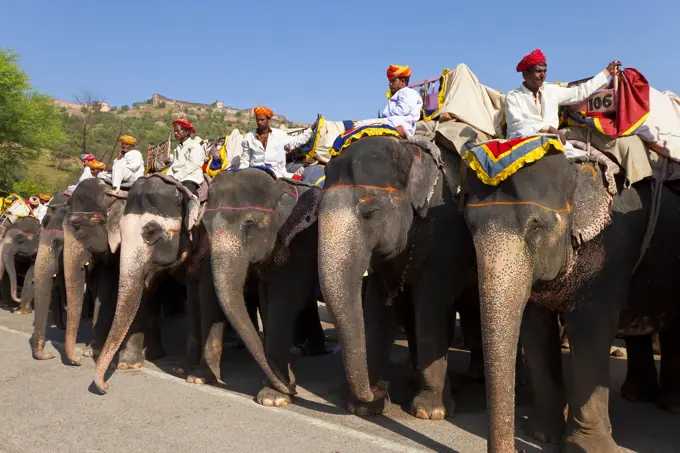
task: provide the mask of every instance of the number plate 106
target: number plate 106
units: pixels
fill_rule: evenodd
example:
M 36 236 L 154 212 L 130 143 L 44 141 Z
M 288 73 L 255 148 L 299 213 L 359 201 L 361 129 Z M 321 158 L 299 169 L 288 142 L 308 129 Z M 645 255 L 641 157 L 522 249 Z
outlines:
M 614 94 L 614 90 L 610 89 L 593 94 L 589 97 L 586 104 L 587 112 L 590 113 L 606 113 L 615 111 Z

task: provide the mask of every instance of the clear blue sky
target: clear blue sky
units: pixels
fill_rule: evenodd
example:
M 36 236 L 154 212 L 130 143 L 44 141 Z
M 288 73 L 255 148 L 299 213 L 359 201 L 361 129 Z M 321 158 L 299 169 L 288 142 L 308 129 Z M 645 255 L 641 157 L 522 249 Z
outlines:
M 68 101 L 85 88 L 103 94 L 109 103 L 117 106 L 147 99 L 155 92 L 177 99 L 208 103 L 220 100 L 239 109 L 265 104 L 294 121 L 311 123 L 318 112 L 333 120 L 371 118 L 384 105 L 387 86 L 385 71 L 389 64 L 411 65 L 414 81 L 440 75 L 442 69 L 466 62 L 482 83 L 505 92 L 519 85 L 521 78 L 514 70 L 518 59 L 536 47 L 542 48 L 548 59 L 550 80 L 571 81 L 595 74 L 615 58 L 645 74 L 654 88 L 680 93 L 680 51 L 677 26 L 680 9 L 679 0 L 538 2 L 510 1 L 327 1 L 212 0 L 200 1 L 114 0 L 0 0 L 0 46 L 9 46 L 22 55 L 21 65 L 29 74 L 36 89 Z

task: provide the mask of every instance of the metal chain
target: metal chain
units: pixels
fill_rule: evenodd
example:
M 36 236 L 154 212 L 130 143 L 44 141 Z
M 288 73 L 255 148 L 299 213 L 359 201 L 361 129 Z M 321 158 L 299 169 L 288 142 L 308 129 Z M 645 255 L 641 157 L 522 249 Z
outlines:
M 404 290 L 407 274 L 413 259 L 413 253 L 418 239 L 421 226 L 421 223 L 425 222 L 425 220 L 420 220 L 416 225 L 414 231 L 408 254 L 408 258 L 400 279 L 398 286 L 394 289 L 388 294 L 386 302 L 386 306 L 393 306 L 393 299 Z M 415 212 L 414 217 L 415 219 Z

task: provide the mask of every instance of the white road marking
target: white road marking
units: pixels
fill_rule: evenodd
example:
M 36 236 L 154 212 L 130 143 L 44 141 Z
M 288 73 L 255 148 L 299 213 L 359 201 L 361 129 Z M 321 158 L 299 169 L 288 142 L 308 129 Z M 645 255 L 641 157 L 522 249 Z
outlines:
M 250 408 L 254 408 L 301 421 L 317 427 L 329 430 L 373 444 L 380 448 L 397 452 L 419 452 L 428 451 L 402 445 L 396 442 L 351 428 L 326 421 L 285 408 L 269 408 L 253 402 L 251 398 L 233 393 L 228 390 L 202 385 L 189 384 L 183 379 L 158 371 L 142 367 L 139 371 L 157 378 L 175 382 L 176 384 L 189 386 L 196 390 L 230 400 L 242 405 L 246 405 Z M 32 334 L 0 325 L 0 330 L 30 339 Z M 56 345 L 63 348 L 63 342 L 48 339 L 45 343 L 51 343 L 53 347 Z M 82 355 L 82 349 L 77 347 L 76 352 Z

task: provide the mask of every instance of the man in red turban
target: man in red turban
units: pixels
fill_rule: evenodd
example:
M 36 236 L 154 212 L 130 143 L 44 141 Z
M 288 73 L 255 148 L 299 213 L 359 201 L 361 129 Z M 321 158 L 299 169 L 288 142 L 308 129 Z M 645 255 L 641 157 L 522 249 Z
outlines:
M 204 182 L 204 177 L 202 167 L 206 156 L 202 146 L 198 137 L 191 137 L 191 134 L 197 132 L 190 121 L 183 119 L 178 119 L 172 122 L 173 126 L 175 139 L 177 140 L 178 144 L 169 158 L 170 167 L 167 174 L 179 181 L 193 193 L 198 196 L 198 188 Z
M 547 72 L 547 62 L 546 58 L 540 49 L 536 49 L 521 59 L 516 68 L 517 72 L 521 72 L 524 80 L 520 88 L 509 92 L 505 99 L 505 111 L 506 115 L 508 139 L 523 137 L 546 133 L 558 135 L 565 146 L 565 151 L 568 157 L 576 156 L 580 153 L 566 142 L 563 134 L 557 129 L 559 125 L 559 106 L 576 103 L 584 100 L 608 82 L 608 77 L 615 75 L 621 63 L 617 61 L 611 62 L 606 68 L 591 79 L 582 84 L 568 88 L 550 83 L 545 83 Z

